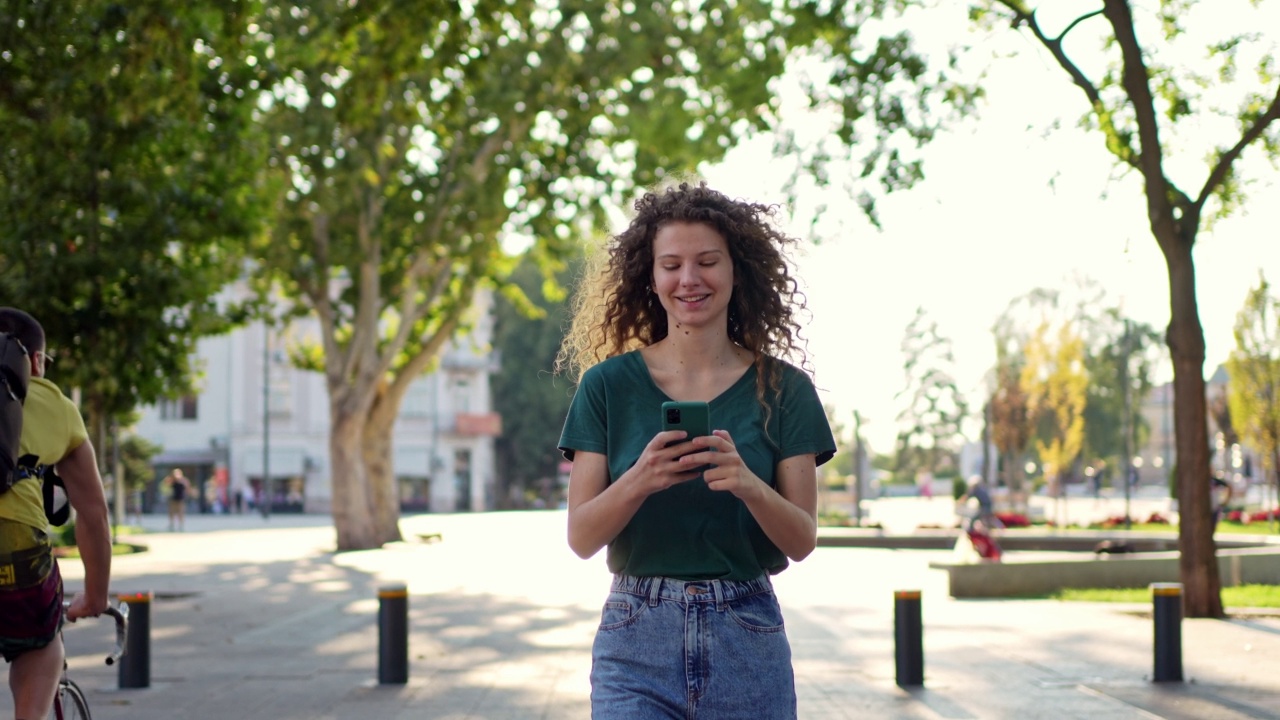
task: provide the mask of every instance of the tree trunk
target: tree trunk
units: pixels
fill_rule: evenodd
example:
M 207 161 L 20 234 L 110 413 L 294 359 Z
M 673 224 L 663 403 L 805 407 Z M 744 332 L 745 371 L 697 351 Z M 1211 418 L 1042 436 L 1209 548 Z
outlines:
M 1220 595 L 1220 577 L 1213 534 L 1210 488 L 1210 466 L 1205 383 L 1203 373 L 1205 354 L 1203 330 L 1199 318 L 1196 298 L 1194 265 L 1191 252 L 1192 244 L 1179 238 L 1161 242 L 1169 272 L 1171 301 L 1171 318 L 1167 333 L 1167 342 L 1172 355 L 1174 374 L 1174 422 L 1177 462 L 1177 483 L 1180 521 L 1179 526 L 1180 569 L 1184 590 L 1184 609 L 1188 617 L 1223 617 L 1223 610 Z
M 373 516 L 374 531 L 381 544 L 403 540 L 398 524 L 400 517 L 400 501 L 393 459 L 393 432 L 399 403 L 388 396 L 385 387 L 380 387 L 370 410 L 364 427 L 363 458 L 368 478 Z
M 1011 470 L 1012 476 L 1011 492 L 1015 494 L 1015 504 L 1024 515 L 1030 516 L 1030 505 L 1029 501 L 1030 491 L 1028 487 L 1026 465 L 1026 452 L 1020 451 L 1014 454 Z
M 339 551 L 370 549 L 381 547 L 375 529 L 363 453 L 361 447 L 364 436 L 365 416 L 344 409 L 335 401 L 332 410 L 333 421 L 330 437 L 330 457 L 332 492 L 332 514 L 337 535 L 337 547 Z

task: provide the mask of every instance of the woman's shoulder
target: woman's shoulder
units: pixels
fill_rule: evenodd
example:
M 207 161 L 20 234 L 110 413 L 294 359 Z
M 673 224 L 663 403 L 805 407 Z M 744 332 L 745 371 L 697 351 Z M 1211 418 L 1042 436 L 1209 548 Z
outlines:
M 638 351 L 630 351 L 625 353 L 607 358 L 587 369 L 583 374 L 580 384 L 585 385 L 595 382 L 613 382 L 636 374 L 638 362 L 640 367 L 644 365 Z
M 765 367 L 771 372 L 775 371 L 779 373 L 783 388 L 796 383 L 810 385 L 814 384 L 811 373 L 800 366 L 786 360 L 770 355 L 765 355 Z

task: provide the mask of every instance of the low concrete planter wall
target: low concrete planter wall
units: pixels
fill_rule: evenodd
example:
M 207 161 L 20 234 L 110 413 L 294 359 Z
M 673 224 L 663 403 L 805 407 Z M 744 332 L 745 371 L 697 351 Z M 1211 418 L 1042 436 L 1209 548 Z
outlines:
M 949 590 L 951 597 L 962 598 L 1002 597 L 1048 594 L 1066 588 L 1141 588 L 1155 582 L 1180 582 L 1178 552 L 1138 552 L 1120 555 L 1071 557 L 1055 560 L 1036 559 L 1023 561 L 1006 557 L 1006 562 L 984 562 L 972 564 L 931 563 L 930 567 L 949 573 Z M 1221 580 L 1224 586 L 1246 584 L 1280 584 L 1280 545 L 1261 547 L 1219 549 L 1218 556 Z

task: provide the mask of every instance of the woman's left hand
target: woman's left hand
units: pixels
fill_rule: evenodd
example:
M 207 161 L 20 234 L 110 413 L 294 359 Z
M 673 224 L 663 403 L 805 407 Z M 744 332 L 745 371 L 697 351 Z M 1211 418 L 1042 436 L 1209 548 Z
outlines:
M 748 501 L 759 497 L 767 488 L 764 482 L 751 472 L 738 452 L 729 433 L 725 430 L 714 430 L 711 436 L 696 437 L 692 441 L 697 447 L 706 447 L 706 451 L 694 453 L 682 457 L 680 461 L 693 467 L 705 464 L 712 466 L 703 473 L 703 479 L 711 490 L 731 493 L 743 501 Z

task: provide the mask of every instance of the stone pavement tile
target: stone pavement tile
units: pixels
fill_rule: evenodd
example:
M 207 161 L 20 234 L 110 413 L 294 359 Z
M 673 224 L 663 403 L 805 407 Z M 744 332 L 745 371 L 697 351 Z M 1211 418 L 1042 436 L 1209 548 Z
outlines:
M 1280 717 L 1280 693 L 1243 687 L 1211 686 L 1191 682 L 1185 683 L 1137 684 L 1101 686 L 1089 686 L 1092 690 L 1124 702 L 1144 713 L 1141 717 L 1168 720 L 1265 720 Z

